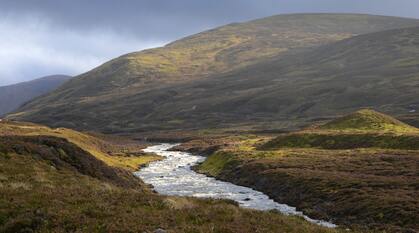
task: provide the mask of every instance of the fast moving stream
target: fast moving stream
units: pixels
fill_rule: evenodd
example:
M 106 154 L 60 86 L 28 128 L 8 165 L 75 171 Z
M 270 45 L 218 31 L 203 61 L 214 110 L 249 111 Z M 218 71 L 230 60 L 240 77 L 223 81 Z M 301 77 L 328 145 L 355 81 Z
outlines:
M 134 174 L 139 177 L 145 182 L 154 186 L 154 190 L 161 194 L 177 196 L 187 196 L 205 198 L 209 198 L 230 199 L 238 202 L 241 207 L 260 210 L 270 210 L 274 209 L 288 215 L 296 215 L 301 216 L 310 222 L 332 228 L 337 226 L 328 222 L 312 219 L 304 215 L 293 207 L 283 204 L 277 203 L 261 192 L 246 187 L 240 186 L 227 182 L 220 181 L 191 170 L 191 166 L 204 161 L 205 157 L 199 156 L 184 152 L 172 151 L 167 151 L 176 144 L 161 144 L 144 149 L 145 152 L 155 153 L 166 158 L 163 160 L 154 162 Z

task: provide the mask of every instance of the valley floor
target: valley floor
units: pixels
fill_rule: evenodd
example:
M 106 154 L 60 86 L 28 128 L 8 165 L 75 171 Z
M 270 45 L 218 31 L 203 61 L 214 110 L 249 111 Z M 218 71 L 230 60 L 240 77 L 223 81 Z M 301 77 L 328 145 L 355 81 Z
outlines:
M 215 232 L 335 232 L 337 231 L 316 226 L 296 217 L 288 217 L 275 213 L 252 211 L 239 208 L 235 204 L 224 201 L 205 200 L 159 196 L 146 190 L 139 184 L 137 188 L 129 189 L 98 180 L 91 177 L 79 174 L 73 171 L 54 167 L 29 155 L 11 154 L 7 156 L 2 155 L 0 159 L 1 178 L 0 199 L 0 231 L 13 233 L 20 232 L 153 232 L 160 227 L 168 232 L 200 232 L 204 233 Z
M 249 232 L 342 232 L 338 229 L 329 229 L 312 224 L 299 217 L 284 216 L 275 212 L 264 212 L 239 208 L 235 202 L 219 200 L 184 198 L 157 195 L 146 185 L 132 174 L 130 167 L 146 158 L 159 159 L 155 156 L 135 153 L 137 146 L 125 144 L 124 148 L 119 148 L 120 143 L 110 143 L 106 146 L 100 143 L 104 138 L 62 129 L 52 129 L 30 124 L 3 122 L 0 126 L 0 232 L 152 232 L 160 228 L 169 233 L 177 232 L 181 233 L 188 232 L 206 233 L 217 232 L 222 233 Z
M 158 195 L 131 173 L 139 166 L 161 158 L 155 155 L 141 153 L 146 144 L 136 144 L 132 141 L 117 137 L 82 133 L 65 129 L 53 129 L 33 124 L 2 122 L 0 126 L 0 232 L 153 232 L 159 228 L 172 232 L 221 232 L 340 232 L 349 227 L 353 232 L 415 232 L 419 230 L 419 215 L 418 186 L 419 154 L 417 150 L 367 148 L 363 149 L 280 148 L 269 149 L 261 146 L 273 141 L 274 135 L 257 135 L 242 133 L 198 132 L 179 132 L 172 135 L 165 134 L 165 140 L 177 139 L 187 141 L 173 149 L 207 155 L 208 159 L 193 169 L 199 172 L 236 184 L 253 188 L 266 194 L 277 202 L 295 206 L 311 218 L 331 221 L 339 225 L 339 229 L 329 229 L 314 225 L 298 217 L 291 217 L 272 212 L 255 211 L 239 208 L 236 202 L 174 197 Z

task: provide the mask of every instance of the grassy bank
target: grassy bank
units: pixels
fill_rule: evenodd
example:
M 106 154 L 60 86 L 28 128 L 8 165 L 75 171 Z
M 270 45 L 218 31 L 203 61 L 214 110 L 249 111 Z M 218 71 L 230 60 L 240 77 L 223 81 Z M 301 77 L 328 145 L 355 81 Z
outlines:
M 149 154 L 145 154 L 141 151 L 146 145 L 122 137 L 108 136 L 97 134 L 84 133 L 64 128 L 51 128 L 37 124 L 17 122 L 4 121 L 0 123 L 0 136 L 9 136 L 13 135 L 18 136 L 51 136 L 65 139 L 93 155 L 97 158 L 105 162 L 107 165 L 126 169 L 133 171 L 137 170 L 140 166 L 159 159 L 159 156 Z

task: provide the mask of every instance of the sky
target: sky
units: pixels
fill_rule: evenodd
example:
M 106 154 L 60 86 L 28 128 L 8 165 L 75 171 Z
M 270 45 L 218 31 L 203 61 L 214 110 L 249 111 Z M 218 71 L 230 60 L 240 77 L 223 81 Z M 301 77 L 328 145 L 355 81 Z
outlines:
M 362 13 L 419 18 L 419 0 L 0 0 L 0 86 L 30 80 L 44 76 L 55 74 L 77 75 L 87 71 L 111 59 L 130 52 L 161 46 L 167 43 L 198 32 L 233 22 L 241 22 L 272 15 L 292 13 L 323 12 Z

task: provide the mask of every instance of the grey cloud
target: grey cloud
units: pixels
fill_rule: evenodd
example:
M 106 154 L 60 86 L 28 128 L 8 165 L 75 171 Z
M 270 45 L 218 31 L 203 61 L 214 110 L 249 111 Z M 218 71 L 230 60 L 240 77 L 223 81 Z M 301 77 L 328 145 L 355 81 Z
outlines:
M 355 12 L 412 17 L 419 17 L 419 2 L 415 0 L 121 0 L 73 0 L 69 1 L 63 0 L 2 0 L 0 12 L 19 15 L 26 14 L 38 14 L 50 18 L 58 28 L 64 26 L 81 30 L 89 30 L 100 27 L 128 33 L 150 39 L 171 40 L 208 28 L 232 22 L 242 21 L 260 17 L 283 13 L 308 12 Z

